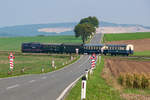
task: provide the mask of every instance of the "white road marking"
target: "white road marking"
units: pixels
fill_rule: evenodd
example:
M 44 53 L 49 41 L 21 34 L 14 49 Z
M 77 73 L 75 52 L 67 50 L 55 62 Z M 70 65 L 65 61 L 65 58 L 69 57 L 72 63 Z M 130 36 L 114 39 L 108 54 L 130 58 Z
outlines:
M 40 79 L 46 79 L 48 77 L 43 77 Z
M 56 100 L 62 100 L 62 99 L 67 92 L 67 90 L 68 92 L 70 88 L 74 86 L 79 79 L 81 79 L 82 76 L 86 74 L 84 73 L 74 81 L 68 86 L 67 86 Z M 87 60 L 82 63 L 79 67 L 83 66 L 86 62 L 87 64 L 87 62 L 90 58 L 90 55 Z
M 6 88 L 7 90 L 18 87 L 21 85 L 17 84 L 16 85 L 12 85 L 12 86 Z
M 31 80 L 31 81 L 28 82 L 31 83 L 35 82 L 35 80 Z

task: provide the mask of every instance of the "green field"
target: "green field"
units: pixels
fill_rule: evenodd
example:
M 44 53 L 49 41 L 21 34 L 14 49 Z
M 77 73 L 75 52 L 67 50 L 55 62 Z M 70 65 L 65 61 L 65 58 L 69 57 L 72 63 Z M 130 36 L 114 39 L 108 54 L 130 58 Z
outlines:
M 52 70 L 56 70 L 63 67 L 68 64 L 73 62 L 78 59 L 80 57 L 77 57 L 75 58 L 75 55 L 73 55 L 75 59 L 74 60 L 74 61 L 71 61 L 71 59 L 70 55 L 27 55 L 17 54 L 15 55 L 14 64 L 14 69 L 12 75 L 8 75 L 9 65 L 9 60 L 8 58 L 9 54 L 1 54 L 0 57 L 0 75 L 1 79 L 3 77 L 7 77 L 19 75 L 28 74 L 36 74 L 41 73 L 43 67 L 44 69 L 44 73 L 54 71 Z M 51 62 L 52 62 L 53 59 L 55 62 L 56 69 L 52 68 Z M 25 68 L 23 69 L 25 69 L 24 73 L 21 73 L 21 69 Z M 63 64 L 64 62 L 64 66 Z
M 87 80 L 87 89 L 86 100 L 123 100 L 120 97 L 119 91 L 118 93 L 114 88 L 113 88 L 110 86 L 106 84 L 105 80 L 101 77 L 101 73 L 104 66 L 104 60 L 102 56 L 101 63 L 98 62 L 97 65 L 96 70 L 94 70 L 94 74 L 91 76 L 89 80 Z M 69 94 L 66 98 L 65 100 L 81 100 L 81 79 L 72 89 Z
M 104 34 L 104 42 L 113 41 L 127 40 L 132 40 L 141 39 L 150 38 L 150 32 L 139 32 L 137 33 L 128 33 L 114 34 Z
M 73 36 L 44 36 L 46 37 L 42 36 L 44 37 L 40 36 L 35 36 L 37 37 L 17 37 L 9 38 L 11 37 L 7 38 L 0 38 L 0 51 L 20 51 L 21 49 L 21 44 L 24 42 L 33 42 L 48 43 L 80 43 L 82 42 L 81 38 L 76 38 Z
M 144 57 L 148 56 L 149 58 L 150 54 L 150 51 L 145 51 L 141 52 L 136 52 L 132 55 L 135 56 L 146 56 Z
M 22 37 L 4 38 L 0 38 L 0 77 L 7 77 L 19 75 L 28 74 L 36 74 L 41 73 L 42 68 L 44 68 L 44 72 L 49 72 L 55 70 L 56 70 L 63 67 L 68 64 L 68 63 L 72 63 L 73 61 L 70 61 L 70 55 L 55 55 L 57 54 L 48 55 L 44 54 L 46 55 L 33 55 L 27 54 L 29 55 L 24 55 L 20 53 L 19 53 L 21 49 L 21 44 L 24 42 L 32 42 L 49 43 L 80 43 L 82 42 L 80 38 L 76 38 L 73 36 L 51 36 L 43 37 L 38 36 L 36 37 Z M 14 69 L 12 74 L 10 75 L 8 75 L 9 65 L 9 58 L 8 60 L 9 53 L 12 51 L 17 53 L 14 54 L 16 58 L 15 57 L 14 64 Z M 51 62 L 53 58 L 55 60 L 55 64 L 57 68 L 56 69 L 52 69 Z M 25 68 L 25 72 L 23 73 L 21 73 L 21 69 Z M 80 57 L 78 55 L 74 61 L 76 60 Z M 63 66 L 63 61 L 66 64 L 64 65 Z M 74 54 L 73 56 L 75 56 Z M 66 63 L 67 61 L 67 64 Z

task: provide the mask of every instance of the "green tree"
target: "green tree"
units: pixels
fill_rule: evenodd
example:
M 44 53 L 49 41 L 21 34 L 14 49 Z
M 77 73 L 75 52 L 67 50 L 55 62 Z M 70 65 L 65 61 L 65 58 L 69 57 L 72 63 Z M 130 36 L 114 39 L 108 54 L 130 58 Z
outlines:
M 74 30 L 75 34 L 76 37 L 80 37 L 80 35 L 84 44 L 85 42 L 88 38 L 88 36 L 89 36 L 94 32 L 97 30 L 92 26 L 94 25 L 87 23 L 82 23 L 84 24 L 79 24 L 75 26 Z
M 89 17 L 81 19 L 79 23 L 79 24 L 88 23 L 92 24 L 93 26 L 97 28 L 99 26 L 99 22 L 97 18 L 94 16 L 93 17 L 89 16 Z

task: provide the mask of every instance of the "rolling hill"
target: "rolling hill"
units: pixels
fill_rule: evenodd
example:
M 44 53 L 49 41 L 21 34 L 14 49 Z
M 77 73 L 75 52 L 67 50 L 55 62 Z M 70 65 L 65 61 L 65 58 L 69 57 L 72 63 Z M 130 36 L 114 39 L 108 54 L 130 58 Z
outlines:
M 70 23 L 72 22 L 68 23 L 59 23 L 43 24 L 37 24 L 25 25 L 21 25 L 5 27 L 0 28 L 0 37 L 10 37 L 27 36 L 38 36 L 40 35 L 45 36 L 49 36 L 56 35 L 54 36 L 61 35 L 74 35 L 73 29 L 76 24 L 78 23 L 74 22 Z M 107 27 L 111 31 L 110 29 L 113 28 L 119 27 L 120 28 L 130 28 L 130 30 L 126 30 L 130 32 L 144 31 L 142 30 L 146 31 L 150 31 L 150 27 L 145 26 L 141 25 L 133 24 L 119 24 L 113 23 L 102 21 L 100 23 L 100 27 L 105 28 L 102 30 L 108 30 Z M 119 32 L 121 32 L 120 30 Z M 131 28 L 132 27 L 134 28 Z

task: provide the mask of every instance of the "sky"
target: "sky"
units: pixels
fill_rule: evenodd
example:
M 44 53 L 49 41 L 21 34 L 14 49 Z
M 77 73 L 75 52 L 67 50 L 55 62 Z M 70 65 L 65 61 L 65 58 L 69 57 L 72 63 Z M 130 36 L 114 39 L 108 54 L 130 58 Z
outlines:
M 34 24 L 54 23 L 71 22 L 78 22 L 83 18 L 90 16 L 96 16 L 99 20 L 100 21 L 105 21 L 117 23 L 122 24 L 139 24 L 147 26 L 150 26 L 150 0 L 0 0 L 0 27 L 9 26 L 19 25 Z

